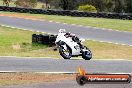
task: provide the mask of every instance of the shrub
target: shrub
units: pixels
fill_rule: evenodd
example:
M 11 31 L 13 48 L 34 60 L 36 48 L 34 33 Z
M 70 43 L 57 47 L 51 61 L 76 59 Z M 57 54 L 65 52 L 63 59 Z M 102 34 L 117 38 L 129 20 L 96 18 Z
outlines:
M 83 6 L 79 6 L 78 10 L 80 11 L 91 12 L 97 12 L 96 8 L 94 6 L 90 5 L 81 5 Z

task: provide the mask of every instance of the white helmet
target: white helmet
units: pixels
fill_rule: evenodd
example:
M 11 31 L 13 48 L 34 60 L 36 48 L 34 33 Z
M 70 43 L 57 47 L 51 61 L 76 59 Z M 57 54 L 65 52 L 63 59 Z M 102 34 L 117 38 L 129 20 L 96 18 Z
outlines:
M 65 33 L 67 31 L 65 29 L 61 29 L 60 28 L 59 33 Z

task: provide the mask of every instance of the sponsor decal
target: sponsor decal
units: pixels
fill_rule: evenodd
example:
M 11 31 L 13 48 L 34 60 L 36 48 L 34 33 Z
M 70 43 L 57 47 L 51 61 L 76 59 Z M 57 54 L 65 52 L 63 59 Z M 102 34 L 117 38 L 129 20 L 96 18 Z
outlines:
M 122 83 L 121 84 L 125 83 L 124 84 L 132 82 L 131 81 L 131 76 L 128 74 L 100 74 L 98 73 L 94 74 L 90 74 L 86 73 L 84 69 L 80 66 L 78 69 L 79 73 L 79 74 L 76 75 L 76 80 L 79 85 L 83 85 L 87 83 L 92 83 L 90 84 L 95 83 L 100 83 L 98 84 L 102 83 L 106 83 L 115 84 L 117 83 L 118 84 Z

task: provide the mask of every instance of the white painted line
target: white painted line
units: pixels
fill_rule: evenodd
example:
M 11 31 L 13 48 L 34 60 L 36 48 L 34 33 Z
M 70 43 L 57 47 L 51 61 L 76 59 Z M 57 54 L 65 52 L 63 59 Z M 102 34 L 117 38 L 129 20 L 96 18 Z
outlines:
M 12 28 L 14 29 L 18 29 L 27 30 L 25 29 L 19 28 L 11 26 L 0 24 L 1 26 L 6 27 Z
M 112 42 L 108 42 L 108 43 L 113 44 Z
M 40 32 L 44 34 L 46 33 L 44 32 Z
M 83 25 L 78 25 L 79 27 L 83 27 Z
M 120 43 L 114 43 L 118 45 Z
M 51 59 L 62 60 L 62 58 L 58 58 L 46 57 L 27 57 L 13 56 L 0 56 L 0 58 L 17 58 L 30 59 L 37 59 L 35 58 L 46 59 L 44 58 L 48 59 L 46 58 Z M 120 59 L 91 59 L 91 61 L 117 61 L 115 60 L 120 61 L 132 61 L 132 60 Z M 84 60 L 81 58 L 70 58 L 74 60 L 74 59 L 79 60 Z
M 0 56 L 0 58 L 15 58 L 17 56 Z
M 127 61 L 124 59 L 90 59 L 93 60 L 98 60 L 107 61 L 111 61 L 116 60 L 114 61 L 118 60 L 116 61 L 122 60 Z M 132 60 L 131 59 L 131 61 L 132 61 Z
M 103 43 L 105 41 L 99 41 Z M 96 41 L 96 40 L 95 39 L 95 41 Z
M 39 32 L 41 31 L 37 31 L 35 32 Z
M 64 23 L 62 24 L 66 24 L 68 23 Z
M 106 41 L 103 41 L 91 39 L 85 39 L 88 40 L 98 42 L 104 43 L 108 43 L 113 44 L 126 46 L 132 46 L 132 45 L 123 44 L 119 43 L 110 42 Z
M 16 71 L 0 71 L 0 73 L 32 73 L 45 74 L 79 74 L 79 72 L 35 72 L 29 71 L 31 72 L 26 71 L 28 72 Z M 95 73 L 91 72 L 93 73 L 87 73 L 86 71 L 86 75 L 91 74 L 127 74 L 132 75 L 132 73 L 124 73 L 126 72 L 122 73 L 111 73 L 101 72 Z
M 0 73 L 16 73 L 20 71 L 18 71 L 0 71 Z
M 50 74 L 76 74 L 78 72 L 33 72 L 35 73 L 39 73 Z
M 6 25 L 0 24 L 1 26 L 5 27 L 9 27 L 15 29 L 13 28 L 17 28 L 15 27 Z M 20 29 L 22 28 L 18 28 L 16 29 Z
M 86 28 L 90 28 L 99 29 L 107 31 L 115 31 L 120 32 L 131 33 L 131 32 L 126 31 L 122 31 L 114 29 L 110 29 L 98 27 L 87 26 L 83 26 Z
M 29 29 L 20 28 L 12 26 L 11 26 L 0 24 L 0 25 L 4 27 L 8 27 L 14 29 L 25 30 L 33 32 L 39 32 L 41 31 L 36 31 Z
M 94 27 L 92 27 L 96 29 L 98 28 Z
M 70 24 L 74 26 L 77 24 Z
M 127 45 L 125 44 L 121 44 L 125 46 Z
M 105 73 L 108 74 L 127 74 L 132 75 L 132 73 L 127 73 L 123 72 L 125 73 Z
M 0 58 L 17 58 L 30 59 L 37 59 L 35 58 L 46 59 L 44 58 L 49 59 L 56 59 L 56 60 L 61 58 L 57 58 L 47 57 L 26 57 L 14 56 L 0 56 Z
M 28 71 L 27 72 L 23 71 L 0 71 L 0 73 L 34 73 L 47 74 L 77 74 L 77 72 L 42 72 L 44 71 L 40 72 Z

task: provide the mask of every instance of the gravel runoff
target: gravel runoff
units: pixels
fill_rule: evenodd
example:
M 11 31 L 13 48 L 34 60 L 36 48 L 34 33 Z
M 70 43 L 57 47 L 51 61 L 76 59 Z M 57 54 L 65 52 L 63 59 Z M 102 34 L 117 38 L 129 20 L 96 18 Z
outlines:
M 70 80 L 66 80 L 64 81 L 55 82 L 51 82 L 37 83 L 39 84 L 35 83 L 37 84 L 23 85 L 18 85 L 12 86 L 14 85 L 10 86 L 4 86 L 0 87 L 1 88 L 132 88 L 132 83 L 128 84 L 86 84 L 83 86 L 78 85 L 75 80 L 72 80 L 68 81 Z

